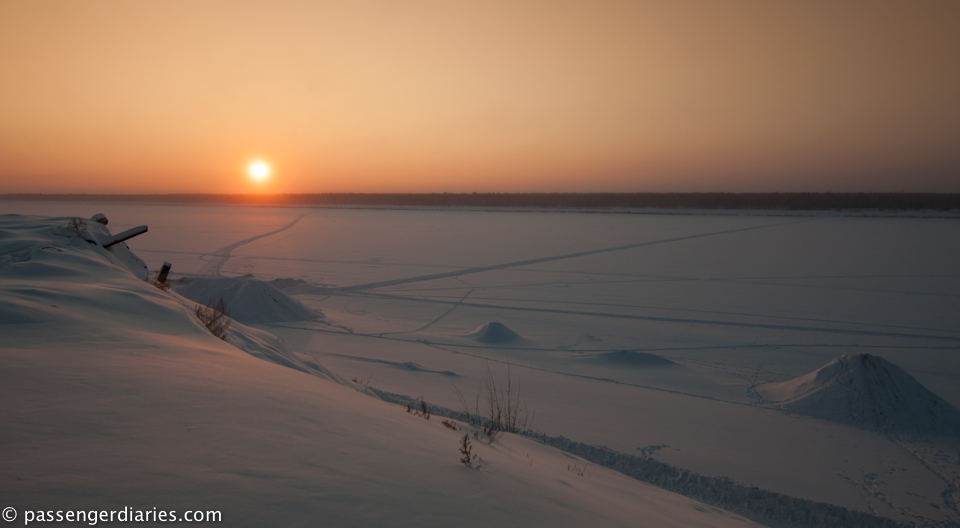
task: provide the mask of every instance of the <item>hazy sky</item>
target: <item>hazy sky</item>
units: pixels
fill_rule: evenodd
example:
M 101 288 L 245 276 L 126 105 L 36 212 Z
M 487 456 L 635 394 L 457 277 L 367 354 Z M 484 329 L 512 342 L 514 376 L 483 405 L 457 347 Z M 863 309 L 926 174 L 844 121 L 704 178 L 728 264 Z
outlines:
M 960 1 L 720 1 L 420 1 L 0 0 L 0 192 L 257 192 L 664 191 L 960 191 Z M 273 173 L 265 183 L 252 183 L 246 168 L 256 158 L 271 164 Z

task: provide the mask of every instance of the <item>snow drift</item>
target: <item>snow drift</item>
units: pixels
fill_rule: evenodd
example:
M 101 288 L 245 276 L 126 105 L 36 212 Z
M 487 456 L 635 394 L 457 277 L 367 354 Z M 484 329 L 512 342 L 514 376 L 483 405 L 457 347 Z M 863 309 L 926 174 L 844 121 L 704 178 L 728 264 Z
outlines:
M 522 339 L 521 336 L 503 324 L 498 322 L 488 322 L 465 336 L 478 342 L 492 344 L 505 344 Z
M 246 324 L 258 324 L 312 320 L 317 319 L 318 315 L 304 306 L 299 302 L 268 283 L 248 277 L 232 278 L 184 278 L 171 284 L 174 290 L 184 297 L 201 304 L 212 305 L 222 297 L 233 319 Z
M 756 387 L 757 393 L 765 400 L 786 411 L 876 431 L 893 433 L 897 432 L 928 433 L 954 436 L 960 434 L 960 410 L 927 389 L 898 366 L 880 357 L 867 354 L 850 354 L 837 357 L 816 371 L 784 382 L 764 384 Z
M 129 250 L 128 246 L 122 242 L 110 244 L 113 238 L 107 227 L 100 223 L 72 217 L 51 218 L 16 215 L 0 215 L 0 267 L 9 266 L 6 271 L 13 274 L 22 269 L 12 264 L 29 263 L 28 269 L 31 276 L 45 275 L 54 276 L 64 273 L 75 276 L 89 268 L 91 260 L 69 261 L 82 267 L 72 273 L 62 260 L 52 254 L 67 251 L 83 250 L 88 257 L 101 260 L 118 267 L 143 280 L 147 279 L 148 271 L 147 265 Z
M 94 221 L 81 222 L 72 217 L 50 218 L 3 214 L 0 218 L 0 279 L 5 280 L 1 292 L 5 297 L 0 306 L 0 325 L 33 324 L 52 327 L 47 331 L 85 333 L 78 329 L 70 330 L 71 326 L 80 323 L 86 329 L 98 324 L 143 331 L 159 331 L 164 334 L 197 334 L 205 338 L 213 338 L 193 314 L 194 303 L 176 293 L 162 291 L 146 282 L 148 267 L 123 242 L 104 247 L 113 237 L 105 225 Z M 314 360 L 288 350 L 277 337 L 269 333 L 234 322 L 227 331 L 226 342 L 254 357 L 337 382 L 343 381 Z

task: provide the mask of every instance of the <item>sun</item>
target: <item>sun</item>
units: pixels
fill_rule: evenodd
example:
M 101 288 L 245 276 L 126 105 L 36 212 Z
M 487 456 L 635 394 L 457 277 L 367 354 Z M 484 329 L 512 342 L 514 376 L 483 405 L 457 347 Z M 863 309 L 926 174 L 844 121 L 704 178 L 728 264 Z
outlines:
M 271 167 L 264 161 L 257 160 L 251 163 L 248 168 L 248 172 L 251 179 L 257 182 L 263 182 L 267 180 L 271 173 Z

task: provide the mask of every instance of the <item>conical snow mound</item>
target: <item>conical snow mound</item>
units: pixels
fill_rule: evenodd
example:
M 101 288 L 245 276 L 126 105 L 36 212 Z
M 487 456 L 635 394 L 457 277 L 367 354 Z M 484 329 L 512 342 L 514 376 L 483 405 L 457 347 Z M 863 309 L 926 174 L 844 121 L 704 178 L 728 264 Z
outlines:
M 249 278 L 195 278 L 182 284 L 172 283 L 174 290 L 182 296 L 199 303 L 206 305 L 214 304 L 222 297 L 233 319 L 245 324 L 256 324 L 311 320 L 318 318 L 317 314 L 306 308 L 298 301 L 265 282 Z
M 522 339 L 521 336 L 501 323 L 497 322 L 488 322 L 467 335 L 467 336 L 478 342 L 494 344 L 503 344 Z
M 837 357 L 816 371 L 788 381 L 761 385 L 756 388 L 761 397 L 787 411 L 881 432 L 910 432 L 960 436 L 960 410 L 927 389 L 899 367 L 882 358 L 866 354 L 851 354 Z

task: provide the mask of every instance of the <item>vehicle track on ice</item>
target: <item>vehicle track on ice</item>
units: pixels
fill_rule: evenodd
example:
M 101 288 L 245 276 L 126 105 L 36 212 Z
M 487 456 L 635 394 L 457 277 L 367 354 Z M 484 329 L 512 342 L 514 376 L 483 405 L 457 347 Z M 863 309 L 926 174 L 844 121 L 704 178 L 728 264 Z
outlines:
M 231 252 L 236 248 L 262 238 L 282 232 L 291 228 L 309 213 L 306 213 L 299 216 L 290 223 L 278 229 L 235 242 L 231 244 L 218 249 L 212 253 L 212 259 L 204 265 L 198 273 L 199 276 L 219 276 L 221 268 L 231 256 Z
M 881 337 L 933 340 L 960 342 L 960 337 L 928 334 L 888 332 L 824 327 L 761 323 L 737 321 L 638 315 L 632 314 L 570 310 L 476 303 L 462 301 L 441 300 L 418 297 L 368 293 L 358 293 L 355 295 L 375 298 L 392 299 L 413 302 L 443 304 L 474 308 L 545 313 L 552 314 L 597 317 L 670 323 L 739 327 L 774 330 Z M 331 289 L 334 295 L 340 293 L 335 289 Z
M 365 290 L 394 285 L 433 280 L 502 269 L 593 255 L 642 247 L 694 239 L 748 231 L 793 224 L 798 222 L 781 223 L 692 235 L 637 243 L 613 247 L 584 251 L 574 253 L 485 266 L 427 275 L 335 288 L 329 290 L 345 292 Z

